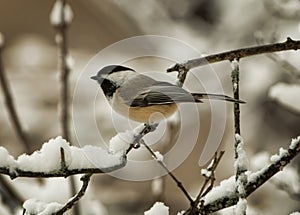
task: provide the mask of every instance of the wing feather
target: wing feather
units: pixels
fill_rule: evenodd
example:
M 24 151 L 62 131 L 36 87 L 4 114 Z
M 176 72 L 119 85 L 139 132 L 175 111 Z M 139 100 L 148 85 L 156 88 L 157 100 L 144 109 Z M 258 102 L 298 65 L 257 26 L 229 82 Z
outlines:
M 128 104 L 132 107 L 136 107 L 138 106 L 142 107 L 154 105 L 161 105 L 174 103 L 185 102 L 195 102 L 195 100 L 191 94 L 182 88 L 167 82 L 156 82 L 155 84 L 143 90 L 139 91 L 132 101 Z

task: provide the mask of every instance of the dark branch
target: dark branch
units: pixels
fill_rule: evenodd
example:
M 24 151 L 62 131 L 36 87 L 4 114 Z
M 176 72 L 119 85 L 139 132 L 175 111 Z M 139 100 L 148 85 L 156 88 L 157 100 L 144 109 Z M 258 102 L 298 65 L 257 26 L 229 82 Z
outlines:
M 161 166 L 174 181 L 184 194 L 187 198 L 192 206 L 194 203 L 193 199 L 192 199 L 183 185 L 172 172 L 168 169 L 166 165 L 163 161 L 159 159 L 152 149 L 143 141 L 140 142 L 143 144 L 153 157 Z
M 208 64 L 214 63 L 227 60 L 231 61 L 235 59 L 240 59 L 242 58 L 260 54 L 270 53 L 274 52 L 290 50 L 296 50 L 300 49 L 300 40 L 296 40 L 298 41 L 292 40 L 289 36 L 285 42 L 257 46 L 239 49 L 220 53 L 211 55 L 208 56 L 195 59 L 189 60 L 187 62 L 180 64 L 176 64 L 172 67 L 168 69 L 167 68 L 167 72 L 180 71 L 187 71 L 193 68 L 201 66 Z
M 250 178 L 245 186 L 246 197 L 247 197 L 256 190 L 262 185 L 266 182 L 274 175 L 278 172 L 282 170 L 292 159 L 300 153 L 300 140 L 299 136 L 295 143 L 293 148 L 291 143 L 290 147 L 285 154 L 280 157 L 277 161 L 269 165 L 261 170 L 257 172 L 253 173 L 251 173 L 255 175 L 251 180 Z M 239 199 L 239 195 L 236 193 L 231 193 L 231 195 L 224 196 L 212 202 L 205 205 L 203 209 L 205 213 L 211 213 L 219 210 L 225 208 L 235 205 L 236 205 Z
M 60 13 L 60 23 L 55 26 L 57 31 L 58 37 L 60 38 L 57 42 L 56 40 L 59 51 L 59 61 L 60 83 L 60 99 L 59 103 L 60 107 L 60 123 L 62 131 L 62 135 L 64 139 L 71 143 L 70 135 L 70 131 L 69 102 L 70 98 L 69 97 L 69 78 L 70 68 L 67 62 L 68 53 L 67 32 L 68 27 L 70 23 L 66 23 L 66 18 L 65 9 L 67 5 L 67 0 L 59 0 L 62 5 Z M 76 191 L 75 179 L 72 177 L 70 177 L 70 186 L 72 195 L 75 195 Z M 78 215 L 80 214 L 78 205 L 75 205 L 74 210 L 74 215 Z
M 232 65 L 232 74 L 231 72 L 233 90 L 234 99 L 239 100 L 239 63 L 236 59 L 231 63 Z M 235 134 L 240 134 L 240 104 L 238 103 L 234 103 L 234 118 Z
M 80 179 L 83 183 L 82 186 L 78 193 L 68 201 L 65 205 L 65 206 L 55 213 L 55 215 L 60 215 L 64 214 L 67 210 L 71 209 L 73 206 L 77 204 L 79 200 L 83 197 L 86 191 L 91 178 L 92 174 L 86 174 Z
M 0 47 L 0 81 L 2 90 L 4 95 L 5 105 L 12 123 L 12 125 L 20 142 L 25 148 L 28 153 L 30 150 L 30 146 L 28 142 L 27 137 L 23 129 L 19 118 L 14 104 L 12 95 L 6 76 L 4 69 L 4 66 L 2 60 L 2 55 L 3 47 Z
M 60 122 L 62 129 L 62 134 L 63 138 L 70 142 L 69 115 L 69 77 L 70 69 L 67 63 L 68 52 L 67 35 L 67 30 L 68 26 L 66 22 L 65 21 L 65 16 L 64 9 L 66 6 L 66 0 L 59 0 L 62 2 L 61 13 L 61 22 L 63 22 L 59 25 L 55 26 L 57 31 L 58 37 L 60 38 L 57 42 L 59 53 L 59 60 L 60 82 L 60 88 L 61 86 L 60 95 Z
M 38 172 L 28 171 L 17 168 L 15 169 L 7 167 L 0 167 L 0 174 L 8 175 L 9 176 L 13 179 L 17 178 L 18 177 L 41 178 L 63 177 L 68 177 L 74 175 L 92 173 L 94 174 L 99 173 L 106 173 L 114 171 L 123 167 L 127 164 L 125 158 L 124 161 L 120 164 L 115 166 L 104 168 L 98 169 L 100 168 L 95 168 L 75 169 L 69 169 L 67 168 L 54 170 L 50 172 Z

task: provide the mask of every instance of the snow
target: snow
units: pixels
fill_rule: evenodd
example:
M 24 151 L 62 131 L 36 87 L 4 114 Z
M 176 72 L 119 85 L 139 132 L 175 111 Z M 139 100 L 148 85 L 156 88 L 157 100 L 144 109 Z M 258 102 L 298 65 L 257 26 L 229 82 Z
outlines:
M 15 167 L 16 165 L 16 161 L 14 159 L 4 147 L 0 147 L 0 167 Z
M 159 151 L 155 151 L 154 153 L 156 157 L 155 159 L 159 161 L 163 162 L 164 158 L 164 157 Z
M 0 167 L 9 167 L 12 171 L 16 168 L 24 171 L 41 172 L 46 172 L 44 173 L 60 170 L 61 168 L 61 156 L 60 151 L 62 147 L 64 151 L 65 163 L 69 170 L 76 169 L 99 168 L 101 169 L 108 168 L 120 165 L 124 162 L 123 153 L 113 154 L 109 153 L 108 151 L 99 147 L 87 145 L 82 148 L 72 146 L 65 140 L 59 136 L 54 139 L 51 139 L 47 142 L 43 144 L 42 148 L 38 151 L 32 152 L 34 153 L 30 155 L 24 154 L 19 156 L 17 160 L 10 156 L 6 149 L 0 146 Z
M 164 203 L 160 202 L 156 202 L 152 207 L 150 210 L 144 212 L 144 215 L 168 215 L 169 213 L 169 207 L 165 206 Z
M 54 170 L 59 169 L 61 164 L 60 149 L 61 148 L 63 148 L 65 153 L 65 160 L 67 165 L 71 162 L 70 151 L 69 143 L 61 137 L 60 136 L 58 137 L 50 140 L 46 143 L 43 144 L 42 148 L 38 151 L 32 152 L 34 153 L 30 155 L 24 154 L 19 156 L 17 160 L 18 165 L 18 169 L 19 168 L 26 171 L 41 172 L 41 171 L 46 172 L 50 172 Z
M 237 70 L 239 66 L 239 63 L 237 59 L 235 59 L 231 62 L 231 66 L 232 70 Z
M 226 196 L 228 197 L 235 194 L 236 193 L 236 189 L 235 176 L 231 176 L 231 177 L 220 182 L 220 185 L 215 187 L 204 197 L 205 203 L 205 205 L 209 204 L 222 197 Z
M 236 151 L 237 151 L 238 156 L 236 160 L 235 161 L 234 166 L 237 171 L 237 169 L 242 170 L 247 170 L 248 168 L 248 159 L 245 150 L 243 149 L 244 145 L 244 142 L 242 138 L 239 134 L 235 134 L 235 141 L 238 143 Z
M 289 215 L 300 215 L 300 212 L 294 212 Z
M 72 70 L 74 69 L 75 61 L 73 57 L 69 54 L 68 54 L 66 58 L 66 64 L 69 69 Z
M 239 200 L 236 206 L 235 211 L 235 215 L 242 215 L 246 214 L 247 206 L 247 200 L 245 199 L 239 199 Z
M 268 94 L 270 98 L 276 101 L 282 105 L 294 111 L 299 113 L 300 111 L 300 85 L 296 84 L 278 83 L 277 83 L 270 88 Z
M 132 144 L 134 141 L 134 132 L 130 131 L 124 131 L 126 132 L 121 132 L 116 135 L 112 138 L 111 139 L 109 143 L 109 152 L 113 154 L 125 154 L 131 143 Z
M 55 4 L 54 5 L 50 14 L 50 23 L 54 26 L 58 26 L 64 24 L 62 23 L 70 24 L 72 21 L 73 17 L 73 13 L 71 8 L 69 4 L 66 4 L 64 8 L 64 20 L 62 20 L 62 14 L 61 14 L 63 7 L 63 2 L 59 0 L 56 0 Z
M 162 193 L 163 191 L 163 179 L 161 178 L 155 178 L 157 179 L 153 179 L 151 184 L 152 192 L 154 195 L 158 195 Z
M 201 175 L 202 175 L 208 178 L 211 176 L 211 171 L 210 171 L 206 169 L 201 169 Z
M 296 138 L 292 139 L 291 143 L 289 147 L 290 149 L 294 149 L 298 148 L 300 144 L 299 145 L 300 141 L 300 136 L 299 136 Z
M 24 209 L 26 209 L 26 213 L 24 213 L 30 215 L 32 214 L 47 215 L 55 213 L 60 209 L 64 206 L 63 205 L 56 202 L 47 203 L 34 199 L 28 199 L 30 200 L 26 200 L 23 205 Z
M 272 155 L 270 159 L 272 163 L 273 162 L 274 163 L 279 161 L 280 159 L 288 154 L 288 150 L 285 149 L 281 147 L 280 146 L 279 153 L 280 154 Z
M 145 127 L 145 125 L 143 124 L 141 124 L 135 128 L 134 129 L 133 131 L 135 135 L 136 135 L 140 134 Z

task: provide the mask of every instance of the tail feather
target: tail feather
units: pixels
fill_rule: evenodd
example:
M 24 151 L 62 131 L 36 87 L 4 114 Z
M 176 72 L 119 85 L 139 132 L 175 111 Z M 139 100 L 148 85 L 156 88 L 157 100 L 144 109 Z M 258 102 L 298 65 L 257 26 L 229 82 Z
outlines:
M 192 95 L 194 98 L 196 102 L 202 102 L 201 99 L 208 99 L 219 100 L 223 100 L 231 102 L 244 104 L 245 102 L 241 100 L 235 99 L 231 97 L 224 95 L 220 94 L 216 94 L 200 93 L 192 93 Z

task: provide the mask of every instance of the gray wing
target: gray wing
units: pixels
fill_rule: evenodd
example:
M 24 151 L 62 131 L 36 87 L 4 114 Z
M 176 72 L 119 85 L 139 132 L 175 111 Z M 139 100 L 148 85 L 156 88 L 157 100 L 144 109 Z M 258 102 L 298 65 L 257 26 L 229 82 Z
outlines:
M 158 82 L 156 81 L 151 83 L 147 83 L 145 87 L 145 85 L 140 89 L 136 89 L 135 94 L 131 93 L 133 95 L 127 97 L 125 101 L 129 106 L 134 107 L 144 107 L 154 105 L 161 105 L 174 103 L 185 102 L 195 102 L 195 100 L 191 94 L 182 88 L 167 82 Z M 132 98 L 131 100 L 127 98 Z M 196 102 L 200 102 L 202 101 L 198 101 Z

